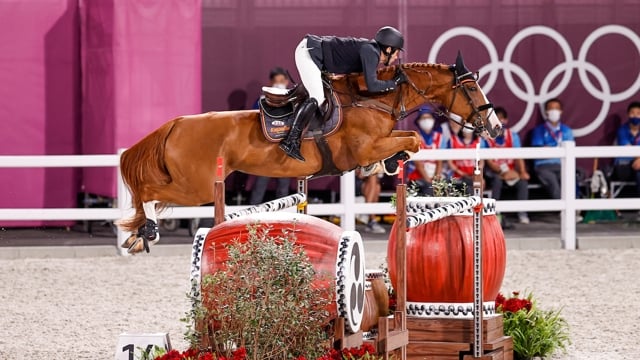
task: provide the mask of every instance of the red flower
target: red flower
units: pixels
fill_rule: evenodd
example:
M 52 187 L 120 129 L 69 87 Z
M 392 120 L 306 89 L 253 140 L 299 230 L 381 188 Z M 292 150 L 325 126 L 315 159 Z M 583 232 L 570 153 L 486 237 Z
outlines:
M 181 359 L 181 355 L 179 351 L 175 350 L 172 350 L 161 356 L 156 358 L 155 360 L 179 360 Z
M 247 353 L 245 348 L 243 347 L 241 347 L 239 348 L 233 352 L 233 360 L 245 360 L 246 358 Z
M 201 354 L 199 355 L 198 360 L 216 360 L 213 355 L 213 354 L 209 352 L 205 352 L 207 353 Z

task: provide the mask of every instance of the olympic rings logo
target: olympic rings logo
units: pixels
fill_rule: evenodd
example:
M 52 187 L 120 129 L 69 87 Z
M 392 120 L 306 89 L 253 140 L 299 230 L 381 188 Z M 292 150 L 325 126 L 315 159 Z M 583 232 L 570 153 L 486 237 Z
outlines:
M 499 72 L 503 70 L 505 82 L 512 94 L 527 104 L 521 119 L 512 126 L 513 131 L 519 131 L 524 127 L 533 114 L 535 103 L 541 104 L 548 99 L 559 96 L 569 85 L 574 69 L 576 69 L 583 87 L 595 98 L 603 102 L 599 113 L 591 123 L 581 128 L 574 129 L 574 135 L 578 137 L 588 135 L 598 128 L 606 118 L 612 102 L 619 102 L 627 100 L 640 90 L 640 75 L 627 90 L 612 94 L 609 81 L 600 69 L 586 60 L 589 51 L 594 42 L 602 36 L 612 34 L 622 35 L 633 42 L 640 56 L 640 37 L 633 31 L 626 27 L 618 25 L 605 25 L 595 30 L 586 37 L 579 50 L 577 59 L 574 58 L 570 45 L 561 33 L 551 28 L 544 26 L 533 26 L 522 29 L 510 40 L 505 49 L 503 59 L 499 59 L 497 50 L 491 39 L 484 32 L 472 27 L 456 27 L 445 32 L 436 39 L 430 51 L 428 58 L 428 62 L 435 62 L 438 54 L 443 45 L 452 38 L 459 36 L 470 36 L 483 44 L 489 55 L 490 62 L 481 67 L 479 71 L 483 75 L 488 73 L 485 83 L 482 87 L 485 93 L 489 93 L 496 83 Z M 526 38 L 535 35 L 540 35 L 549 37 L 559 45 L 564 56 L 564 62 L 557 64 L 544 78 L 537 93 L 534 87 L 532 80 L 528 73 L 520 66 L 512 62 L 512 56 L 519 43 Z M 596 88 L 586 73 L 591 74 L 600 85 L 600 89 Z M 562 78 L 555 88 L 550 89 L 552 83 L 562 73 Z M 514 73 L 524 86 L 523 90 L 514 80 Z

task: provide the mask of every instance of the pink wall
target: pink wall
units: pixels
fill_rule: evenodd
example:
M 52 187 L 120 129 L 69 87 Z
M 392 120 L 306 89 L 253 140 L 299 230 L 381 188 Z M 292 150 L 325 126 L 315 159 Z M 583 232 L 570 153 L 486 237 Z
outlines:
M 77 0 L 37 1 L 24 1 L 0 0 L 0 23 L 2 27 L 0 34 L 0 132 L 2 136 L 0 143 L 0 155 L 78 154 L 79 148 L 80 116 L 79 112 L 80 96 L 79 37 Z M 62 168 L 0 169 L 0 207 L 75 207 L 78 188 L 78 170 Z M 0 226 L 27 225 L 38 225 L 43 222 L 2 222 Z
M 157 1 L 135 0 L 106 0 L 100 1 L 80 0 L 82 40 L 83 105 L 82 154 L 116 153 L 119 148 L 129 147 L 163 123 L 180 115 L 200 112 L 201 53 L 200 38 L 201 31 L 200 0 L 177 0 Z M 114 197 L 116 188 L 116 172 L 111 169 L 84 169 L 83 174 L 83 183 L 87 192 Z

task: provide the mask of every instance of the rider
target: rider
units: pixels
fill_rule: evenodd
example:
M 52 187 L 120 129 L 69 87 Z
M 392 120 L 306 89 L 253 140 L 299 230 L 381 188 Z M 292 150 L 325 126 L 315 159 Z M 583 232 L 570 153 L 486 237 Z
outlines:
M 325 99 L 321 73 L 326 72 L 338 74 L 363 73 L 368 91 L 374 93 L 393 91 L 400 84 L 407 81 L 406 77 L 403 72 L 399 72 L 392 80 L 378 80 L 376 71 L 379 64 L 389 65 L 397 59 L 399 51 L 403 49 L 404 41 L 403 35 L 396 29 L 386 25 L 377 31 L 374 40 L 346 37 L 306 35 L 296 48 L 295 55 L 295 60 L 302 82 L 309 93 L 309 98 L 299 106 L 287 137 L 280 144 L 280 148 L 290 156 L 301 161 L 305 161 L 300 152 L 300 144 L 302 132 L 314 116 L 321 116 L 320 111 Z

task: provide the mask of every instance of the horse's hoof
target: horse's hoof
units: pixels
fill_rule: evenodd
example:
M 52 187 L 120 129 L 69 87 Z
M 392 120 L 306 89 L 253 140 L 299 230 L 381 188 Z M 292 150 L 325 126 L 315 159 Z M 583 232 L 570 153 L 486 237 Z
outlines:
M 360 168 L 360 172 L 361 176 L 366 177 L 380 173 L 384 171 L 380 161 L 375 163 Z
M 123 248 L 129 248 L 135 243 L 138 238 L 136 234 L 132 234 L 130 237 L 125 240 L 121 246 Z
M 144 240 L 141 238 L 137 237 L 132 245 L 128 248 L 127 252 L 132 255 L 142 252 L 145 250 Z

